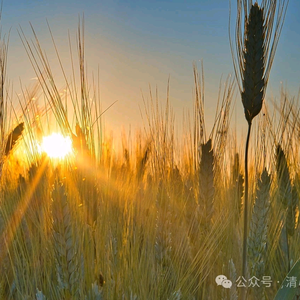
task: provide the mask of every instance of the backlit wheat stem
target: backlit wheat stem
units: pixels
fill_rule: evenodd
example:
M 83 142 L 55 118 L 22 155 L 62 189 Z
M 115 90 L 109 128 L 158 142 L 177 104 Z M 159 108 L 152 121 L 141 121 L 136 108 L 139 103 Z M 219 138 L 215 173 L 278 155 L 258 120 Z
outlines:
M 251 123 L 248 123 L 248 131 L 246 143 L 245 160 L 245 180 L 244 201 L 244 223 L 243 244 L 243 254 L 242 259 L 243 257 L 242 269 L 242 273 L 245 279 L 247 272 L 247 242 L 248 222 L 248 154 L 249 144 L 251 129 Z

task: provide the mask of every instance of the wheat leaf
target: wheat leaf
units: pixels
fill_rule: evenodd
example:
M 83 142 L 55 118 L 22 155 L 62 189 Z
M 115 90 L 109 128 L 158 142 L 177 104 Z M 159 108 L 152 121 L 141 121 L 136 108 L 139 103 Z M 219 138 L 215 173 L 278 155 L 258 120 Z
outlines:
M 300 260 L 298 260 L 287 275 L 283 281 L 274 299 L 275 300 L 293 300 L 296 295 L 298 291 L 296 288 L 291 288 L 288 284 L 289 282 L 289 278 L 293 277 L 295 278 L 299 278 L 300 276 Z

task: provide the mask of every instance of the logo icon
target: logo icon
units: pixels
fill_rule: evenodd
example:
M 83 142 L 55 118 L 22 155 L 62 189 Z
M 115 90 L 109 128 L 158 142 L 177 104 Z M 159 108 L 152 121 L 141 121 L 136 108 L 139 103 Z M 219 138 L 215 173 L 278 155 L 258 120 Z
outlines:
M 223 287 L 228 289 L 232 287 L 232 281 L 228 279 L 227 278 L 225 275 L 218 275 L 215 279 L 215 280 L 217 284 L 218 285 L 222 285 Z

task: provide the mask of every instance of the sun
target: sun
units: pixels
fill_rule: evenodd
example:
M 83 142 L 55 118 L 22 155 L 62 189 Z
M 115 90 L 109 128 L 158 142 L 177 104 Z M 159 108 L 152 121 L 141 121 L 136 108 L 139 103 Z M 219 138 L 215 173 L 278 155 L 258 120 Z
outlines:
M 70 138 L 71 137 L 64 137 L 62 134 L 58 133 L 52 133 L 51 135 L 43 137 L 42 143 L 40 149 L 41 147 L 41 151 L 46 153 L 50 158 L 57 158 L 62 159 L 72 152 L 72 142 Z

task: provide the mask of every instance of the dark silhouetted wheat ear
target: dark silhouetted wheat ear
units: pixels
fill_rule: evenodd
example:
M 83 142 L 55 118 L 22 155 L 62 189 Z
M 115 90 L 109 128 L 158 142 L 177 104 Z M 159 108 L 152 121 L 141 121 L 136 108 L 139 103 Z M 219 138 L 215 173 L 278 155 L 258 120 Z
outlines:
M 292 195 L 292 188 L 289 171 L 287 163 L 286 156 L 281 146 L 277 144 L 276 153 L 276 164 L 277 178 L 277 182 L 279 198 L 283 204 L 284 208 L 287 208 L 288 203 L 292 201 L 290 199 Z
M 151 150 L 150 147 L 150 145 L 147 145 L 145 148 L 144 152 L 142 156 L 138 158 L 137 167 L 137 178 L 139 181 L 142 180 L 146 169 L 146 165 L 148 160 L 149 160 L 149 154 Z
M 200 164 L 199 188 L 199 206 L 202 207 L 205 214 L 204 217 L 205 222 L 209 222 L 213 216 L 214 206 L 214 196 L 215 192 L 214 181 L 214 155 L 212 147 L 212 142 L 210 138 L 206 143 L 201 145 L 202 153 Z
M 265 38 L 264 19 L 263 9 L 259 7 L 256 2 L 251 8 L 248 21 L 246 25 L 244 56 L 244 68 L 242 85 L 243 83 L 242 100 L 246 119 L 250 123 L 255 116 L 260 112 L 262 108 L 265 86 L 264 73 L 265 69 L 264 62 L 264 56 L 265 52 L 264 45 Z
M 11 131 L 12 132 L 8 135 L 5 150 L 5 155 L 7 156 L 13 149 L 18 140 L 21 136 L 24 129 L 24 124 L 23 122 L 19 124 Z
M 240 172 L 240 164 L 239 155 L 240 154 L 236 153 L 234 159 L 234 163 L 232 167 L 231 174 L 232 174 L 231 181 L 231 188 L 230 190 L 233 201 L 232 207 L 234 208 L 234 220 L 237 221 L 239 220 L 242 209 L 242 203 L 244 192 L 244 178 L 242 174 Z

